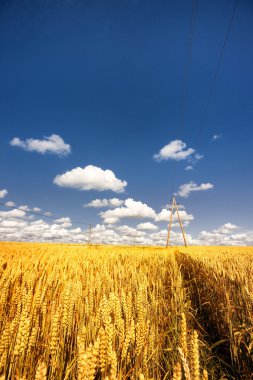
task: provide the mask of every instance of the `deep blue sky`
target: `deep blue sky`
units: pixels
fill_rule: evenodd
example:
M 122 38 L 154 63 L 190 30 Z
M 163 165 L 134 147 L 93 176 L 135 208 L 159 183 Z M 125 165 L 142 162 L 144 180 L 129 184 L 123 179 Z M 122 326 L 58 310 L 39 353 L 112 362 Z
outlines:
M 203 155 L 193 171 L 185 171 L 186 161 L 178 161 L 175 188 L 192 180 L 197 184 L 209 182 L 215 185 L 212 190 L 193 193 L 186 199 L 178 199 L 195 218 L 188 230 L 195 233 L 203 229 L 212 229 L 226 222 L 236 223 L 248 229 L 252 228 L 253 199 L 252 195 L 253 129 L 253 2 L 244 0 L 239 2 L 206 117 L 203 131 L 198 134 L 209 88 L 214 74 L 234 4 L 231 0 L 198 1 L 187 97 L 184 127 L 179 128 L 180 99 L 192 5 L 190 1 L 134 0 L 130 1 L 24 0 L 2 0 L 0 7 L 0 157 L 1 161 L 0 187 L 8 189 L 8 200 L 39 207 L 59 215 L 68 215 L 73 218 L 95 223 L 100 221 L 96 210 L 80 207 L 94 198 L 130 197 L 143 202 L 159 211 L 169 200 L 174 163 L 170 161 L 155 162 L 153 155 L 172 140 L 180 139 Z M 128 182 L 126 193 L 83 191 L 61 188 L 53 184 L 54 177 L 78 166 L 83 167 L 90 164 L 113 171 L 117 177 Z M 72 148 L 72 154 L 62 159 L 55 155 L 41 155 L 10 146 L 9 141 L 15 137 L 41 139 L 54 133 L 61 136 Z M 212 143 L 213 134 L 223 135 Z

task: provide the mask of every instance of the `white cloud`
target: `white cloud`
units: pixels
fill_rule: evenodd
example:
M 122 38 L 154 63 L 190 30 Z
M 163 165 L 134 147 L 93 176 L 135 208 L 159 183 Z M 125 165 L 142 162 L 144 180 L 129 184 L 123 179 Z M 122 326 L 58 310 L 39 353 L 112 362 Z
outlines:
M 178 204 L 177 202 L 177 208 L 180 209 L 185 209 L 185 206 L 181 204 Z M 171 203 L 166 205 L 165 204 L 165 208 L 170 210 L 172 208 L 172 204 Z
M 150 233 L 154 231 L 158 231 L 158 226 L 150 222 L 140 223 L 134 228 L 126 225 L 116 226 L 115 224 L 126 218 L 138 218 L 142 219 L 149 218 L 153 220 L 159 219 L 168 223 L 169 215 L 168 213 L 165 218 L 161 218 L 161 213 L 157 214 L 153 209 L 146 204 L 129 198 L 125 200 L 120 200 L 117 198 L 111 198 L 101 203 L 113 206 L 119 204 L 122 206 L 104 211 L 99 214 L 102 218 L 105 224 L 98 228 L 102 228 L 103 232 L 98 233 L 97 229 L 92 228 L 92 240 L 96 236 L 97 242 L 103 243 L 122 244 L 142 244 L 146 245 L 159 244 L 158 240 L 150 238 Z M 18 208 L 10 211 L 4 211 L 0 213 L 0 240 L 50 241 L 63 242 L 81 242 L 88 241 L 89 237 L 89 231 L 84 231 L 79 228 L 72 228 L 72 223 L 69 217 L 61 217 L 50 222 L 42 220 L 35 220 L 36 215 L 30 216 L 25 211 L 40 209 L 37 207 L 31 208 L 27 205 L 23 205 Z M 190 220 L 194 217 L 188 216 L 185 211 L 185 218 Z M 53 215 L 50 213 L 43 213 L 49 215 Z M 185 223 L 188 223 L 186 219 Z M 174 226 L 177 226 L 175 222 Z
M 5 214 L 4 219 L 0 219 L 0 239 L 7 241 L 11 240 L 20 241 L 44 241 L 67 242 L 84 242 L 88 240 L 88 234 L 85 238 L 85 231 L 82 231 L 80 227 L 74 228 L 67 228 L 72 225 L 69 222 L 68 224 L 69 218 L 62 218 L 58 222 L 60 223 L 48 224 L 46 221 L 42 220 L 31 221 L 26 218 L 24 219 L 17 219 L 12 212 L 11 220 L 7 219 Z M 0 218 L 4 216 L 0 215 Z
M 15 207 L 15 203 L 11 201 L 9 201 L 5 203 L 5 205 L 11 207 Z
M 109 201 L 106 199 L 96 199 L 94 200 L 93 200 L 88 203 L 83 205 L 83 207 L 90 207 L 97 208 L 101 208 L 109 206 Z
M 232 229 L 232 230 L 240 228 L 238 226 L 229 222 L 230 223 L 226 223 L 225 222 L 224 227 L 230 230 Z
M 247 234 L 245 233 L 239 233 L 237 234 L 231 234 L 231 239 L 235 240 L 239 241 L 238 240 L 243 242 L 244 241 L 248 238 Z
M 185 198 L 188 197 L 191 192 L 202 191 L 208 190 L 213 188 L 214 186 L 213 184 L 209 183 L 203 183 L 199 185 L 198 185 L 192 181 L 189 182 L 180 186 L 178 192 L 174 194 Z
M 124 201 L 117 198 L 111 198 L 113 199 L 109 199 L 109 205 L 107 206 L 112 207 L 117 207 L 121 206 L 124 202 Z
M 189 171 L 193 170 L 193 166 L 191 165 L 187 165 L 185 168 L 186 171 Z
M 9 201 L 4 204 L 8 207 L 13 208 L 13 210 L 5 212 L 5 216 L 3 217 L 16 217 L 16 214 L 19 218 L 20 217 L 26 216 L 26 219 L 34 220 L 34 215 L 26 215 L 26 212 L 42 213 L 42 209 L 38 207 L 34 207 L 32 208 L 27 205 L 21 205 L 16 208 L 16 204 L 14 202 L 10 201 Z M 52 216 L 52 213 L 50 212 L 46 212 L 42 215 L 48 216 Z M 1 218 L 1 214 L 0 216 Z
M 153 233 L 148 236 L 151 242 L 150 244 L 152 245 L 156 245 L 165 246 L 167 239 L 168 232 L 167 229 L 164 229 L 157 232 Z M 181 232 L 176 232 L 172 230 L 171 233 L 170 237 L 171 237 L 170 241 L 171 245 L 180 245 L 184 244 L 183 239 Z M 192 238 L 190 234 L 186 234 L 187 240 L 190 243 L 192 240 Z
M 71 219 L 68 217 L 63 217 L 61 218 L 55 219 L 54 222 L 56 224 L 61 225 L 61 227 L 63 227 L 67 228 L 72 226 Z
M 25 216 L 26 215 L 25 211 L 17 209 L 13 209 L 15 210 L 7 211 L 0 211 L 0 218 L 20 218 Z
M 16 212 L 22 211 L 23 212 L 38 213 L 42 213 L 42 209 L 38 207 L 34 207 L 32 208 L 27 205 L 21 205 L 16 208 L 15 209 L 16 204 L 14 202 L 10 201 L 9 201 L 4 204 L 8 207 L 13 208 L 12 212 L 13 211 Z M 42 215 L 48 216 L 52 216 L 52 213 L 50 212 L 46 212 Z M 34 215 L 27 215 L 27 218 L 32 219 L 34 219 Z
M 121 180 L 116 177 L 113 171 L 109 170 L 104 170 L 98 167 L 91 165 L 89 165 L 83 168 L 78 167 L 71 170 L 61 175 L 56 176 L 53 182 L 57 185 L 61 187 L 65 187 L 72 188 L 80 190 L 93 190 L 102 191 L 109 190 L 113 191 L 117 193 L 121 193 L 125 191 L 125 187 L 127 186 L 127 182 Z
M 118 223 L 120 219 L 117 217 L 105 217 L 104 219 L 104 223 L 112 225 Z
M 167 209 L 162 209 L 161 212 L 156 215 L 155 220 L 157 222 L 163 222 L 161 221 L 169 222 L 170 217 L 171 213 L 171 211 Z
M 96 208 L 111 207 L 117 207 L 121 206 L 124 202 L 124 201 L 117 198 L 114 198 L 110 199 L 97 199 L 93 200 L 87 204 L 86 204 L 82 207 L 92 207 Z
M 103 223 L 112 227 L 122 219 L 126 218 L 130 218 L 143 219 L 149 218 L 157 222 L 164 222 L 168 223 L 170 219 L 170 210 L 168 209 L 172 205 L 167 205 L 168 208 L 163 208 L 160 213 L 156 213 L 154 209 L 147 205 L 139 201 L 136 201 L 130 198 L 123 201 L 123 206 L 113 209 L 109 209 L 98 214 L 103 219 Z M 184 209 L 184 205 L 178 205 L 179 213 L 184 225 L 187 226 L 194 218 L 193 214 L 188 214 Z M 150 230 L 154 230 L 158 228 L 151 222 L 147 222 L 138 224 L 137 229 Z M 177 218 L 176 211 L 175 210 L 173 216 L 176 221 L 172 224 L 175 226 L 179 226 Z
M 72 228 L 70 217 L 64 217 L 53 221 L 53 224 L 43 220 L 32 220 L 27 217 L 25 211 L 15 209 L 10 211 L 0 211 L 0 241 L 37 241 L 71 243 L 84 243 L 89 241 L 89 229 Z M 153 224 L 152 223 L 141 223 L 135 228 L 125 225 L 114 227 L 108 225 L 98 224 L 91 230 L 91 241 L 95 244 L 105 243 L 106 244 L 127 244 L 158 245 L 165 246 L 167 237 L 167 228 L 160 230 L 142 230 L 142 227 Z M 232 223 L 228 222 L 217 228 L 211 231 L 201 231 L 198 237 L 194 238 L 189 234 L 187 234 L 187 239 L 190 244 L 205 245 L 253 245 L 253 231 L 247 231 Z M 181 231 L 171 230 L 171 245 L 179 245 L 183 244 Z M 192 215 L 187 214 L 185 210 L 180 210 L 181 216 L 186 222 L 193 219 Z M 153 212 L 149 210 L 150 215 L 154 216 Z M 164 221 L 168 221 L 168 213 Z M 160 214 L 155 214 L 156 218 Z M 111 212 L 116 210 L 107 210 Z M 170 210 L 163 209 L 168 212 Z
M 231 233 L 235 230 L 239 229 L 240 228 L 236 225 L 231 223 L 225 223 L 225 224 L 221 226 L 217 229 L 214 230 L 215 233 L 220 233 L 224 234 Z
M 25 140 L 22 140 L 18 137 L 13 138 L 10 142 L 11 145 L 19 147 L 27 151 L 33 152 L 37 152 L 41 154 L 50 153 L 55 154 L 61 156 L 66 156 L 71 153 L 71 147 L 70 145 L 65 143 L 63 139 L 58 135 L 54 134 L 52 134 L 52 135 L 48 137 L 44 137 L 44 139 L 42 140 L 30 138 Z
M 225 224 L 212 231 L 201 231 L 198 237 L 196 240 L 197 244 L 204 245 L 223 245 L 236 246 L 253 245 L 253 231 L 244 231 L 238 226 L 234 224 L 230 223 L 225 223 Z M 240 230 L 240 232 L 236 231 Z
M 171 214 L 171 211 L 167 209 L 162 209 L 162 210 L 160 213 L 156 215 L 155 220 L 157 222 L 169 222 Z M 186 226 L 193 220 L 194 220 L 194 216 L 192 214 L 188 214 L 185 210 L 179 210 L 179 214 L 183 224 Z M 173 217 L 173 221 L 177 220 L 176 221 L 176 224 L 174 221 L 173 224 L 175 226 L 179 226 L 177 213 L 174 210 Z
M 138 230 L 132 227 L 126 226 L 128 225 L 125 225 L 117 227 L 116 231 L 122 236 L 122 235 L 125 236 L 145 236 L 146 234 L 146 233 L 142 231 L 138 231 Z
M 157 226 L 150 222 L 144 222 L 146 223 L 142 223 L 138 224 L 136 228 L 140 230 L 157 230 L 158 228 Z
M 46 216 L 47 216 L 51 217 L 52 215 L 52 213 L 48 211 L 43 214 Z
M 108 210 L 100 213 L 99 215 L 103 218 L 104 222 L 112 224 L 117 223 L 120 219 L 125 218 L 151 218 L 153 219 L 156 215 L 154 210 L 152 208 L 145 204 L 139 201 L 134 201 L 133 199 L 129 198 L 124 201 L 124 205 L 123 207 L 119 207 L 112 210 Z
M 214 141 L 221 138 L 223 136 L 219 134 L 215 134 L 214 136 L 213 134 L 212 140 Z
M 9 228 L 14 228 L 19 227 L 17 228 L 25 227 L 26 225 L 26 223 L 24 221 L 20 220 L 1 220 L 0 223 L 0 227 Z
M 214 230 L 213 229 L 213 233 L 222 234 L 230 234 L 235 232 L 236 229 L 237 231 L 240 227 L 235 224 L 230 223 L 226 223 Z
M 195 149 L 191 148 L 186 149 L 186 145 L 183 141 L 179 140 L 174 140 L 160 149 L 159 153 L 155 154 L 153 157 L 156 161 L 166 160 L 170 159 L 179 161 L 180 160 L 184 160 L 188 159 L 195 153 Z
M 9 192 L 5 189 L 1 190 L 0 191 L 0 198 L 4 198 L 7 194 Z
M 35 207 L 34 206 L 33 211 L 36 212 L 40 213 L 42 211 L 41 208 L 37 207 Z
M 23 205 L 19 206 L 19 210 L 20 209 L 24 211 L 30 211 L 30 208 L 26 205 Z
M 204 156 L 204 155 L 196 153 L 194 156 L 194 160 L 198 160 L 197 161 L 203 158 Z

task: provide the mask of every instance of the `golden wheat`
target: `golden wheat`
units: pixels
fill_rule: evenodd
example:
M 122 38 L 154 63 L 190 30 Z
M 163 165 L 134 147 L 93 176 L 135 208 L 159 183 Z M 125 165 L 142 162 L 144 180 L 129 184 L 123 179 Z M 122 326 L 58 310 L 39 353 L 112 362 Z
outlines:
M 253 258 L 252 248 L 223 248 L 197 247 L 172 249 L 156 248 L 38 244 L 20 243 L 0 243 L 0 378 L 35 380 L 92 380 L 96 378 L 112 380 L 133 380 L 137 379 L 158 380 L 180 379 L 203 380 L 220 378 L 227 373 L 221 362 L 230 360 L 229 367 L 242 376 L 249 379 L 252 373 L 253 289 L 253 269 L 249 264 Z

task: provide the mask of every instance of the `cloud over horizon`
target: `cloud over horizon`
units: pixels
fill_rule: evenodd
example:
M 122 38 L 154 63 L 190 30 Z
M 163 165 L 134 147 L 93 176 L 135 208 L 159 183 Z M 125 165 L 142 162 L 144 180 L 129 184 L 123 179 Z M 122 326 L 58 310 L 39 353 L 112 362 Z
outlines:
M 36 220 L 30 219 L 26 216 L 25 211 L 19 211 L 17 214 L 11 211 L 6 214 L 0 213 L 0 240 L 5 241 L 59 242 L 64 243 L 89 243 L 89 230 L 78 227 L 73 228 L 70 217 L 64 217 L 50 223 L 41 219 Z M 151 223 L 139 223 L 136 227 L 131 227 L 127 225 L 121 225 L 114 228 L 112 226 L 101 224 L 96 224 L 91 231 L 91 241 L 95 244 L 138 244 L 155 246 L 156 245 L 165 246 L 167 235 L 167 228 L 161 229 Z M 253 245 L 253 231 L 246 231 L 239 227 L 230 223 L 227 223 L 211 231 L 202 230 L 195 239 L 191 234 L 187 233 L 187 239 L 190 244 L 195 245 L 232 245 L 234 246 Z M 172 230 L 171 233 L 171 242 L 177 246 L 183 244 L 181 232 Z
M 150 231 L 159 229 L 157 228 L 159 227 L 150 222 L 144 222 L 146 223 L 141 223 L 136 226 L 137 229 L 140 230 L 145 230 Z
M 162 209 L 162 211 L 156 215 L 155 220 L 157 222 L 169 222 L 171 213 L 171 211 L 167 209 Z M 188 214 L 185 210 L 179 210 L 179 214 L 181 219 L 184 226 L 188 226 L 191 221 L 194 220 L 194 216 L 192 214 Z M 173 216 L 173 224 L 177 226 L 179 226 L 178 221 L 178 217 L 176 211 L 174 211 Z M 176 224 L 175 222 L 176 219 Z
M 141 202 L 142 201 L 136 201 L 131 198 L 129 198 L 124 201 L 124 206 L 102 212 L 99 214 L 106 224 L 113 224 L 118 223 L 120 219 L 125 218 L 151 218 L 153 219 L 156 215 L 154 210 L 146 204 Z
M 37 241 L 69 243 L 88 243 L 90 235 L 89 229 L 83 229 L 79 227 L 74 228 L 71 218 L 67 216 L 59 218 L 49 222 L 42 219 L 35 220 L 33 216 L 27 214 L 25 210 L 14 209 L 10 211 L 0 211 L 0 240 L 5 241 Z M 91 241 L 95 244 L 129 244 L 156 245 L 165 246 L 167 235 L 167 227 L 162 229 L 150 222 L 144 222 L 136 225 L 136 227 L 126 225 L 100 224 L 96 224 L 91 231 Z M 248 231 L 237 225 L 230 222 L 228 222 L 210 231 L 202 230 L 195 239 L 191 234 L 187 233 L 187 239 L 190 244 L 195 245 L 231 245 L 236 246 L 253 245 L 253 231 Z M 153 209 L 141 202 L 138 202 L 128 199 L 124 207 L 118 207 L 121 210 L 112 215 L 120 220 L 126 217 L 138 218 L 140 216 L 144 218 L 149 217 L 154 220 L 158 219 L 167 223 L 170 215 L 170 211 L 164 208 L 161 213 L 155 214 Z M 171 233 L 171 241 L 176 245 L 183 244 L 181 232 L 172 230 Z M 186 225 L 194 219 L 193 215 L 189 214 L 184 210 L 180 210 L 180 215 Z M 178 227 L 178 223 L 173 222 L 173 227 Z M 34 208 L 26 206 L 26 209 L 33 210 Z M 114 212 L 115 209 L 106 211 Z

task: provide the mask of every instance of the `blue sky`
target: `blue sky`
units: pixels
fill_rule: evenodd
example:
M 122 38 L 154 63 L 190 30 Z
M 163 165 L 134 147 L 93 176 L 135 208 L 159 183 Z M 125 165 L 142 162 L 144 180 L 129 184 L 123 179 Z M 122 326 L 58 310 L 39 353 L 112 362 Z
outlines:
M 169 155 L 157 161 L 153 156 L 172 141 L 180 141 L 182 150 L 195 149 L 188 159 L 197 153 L 204 156 L 194 164 L 193 170 L 185 170 L 186 166 L 193 166 L 187 159 L 177 160 L 174 193 L 183 185 L 194 182 L 196 188 L 204 184 L 214 185 L 210 189 L 191 192 L 188 197 L 178 197 L 178 202 L 185 206 L 186 213 L 194 216 L 186 230 L 196 238 L 203 231 L 213 231 L 226 223 L 239 226 L 239 233 L 251 234 L 253 203 L 252 196 L 253 122 L 253 51 L 252 47 L 253 25 L 253 5 L 251 1 L 239 1 L 202 131 L 198 134 L 209 90 L 235 3 L 227 0 L 198 2 L 187 91 L 184 125 L 180 125 L 180 103 L 192 4 L 188 1 L 107 1 L 103 0 L 81 1 L 73 0 L 31 1 L 14 0 L 0 2 L 0 46 L 1 50 L 0 71 L 0 157 L 1 161 L 0 188 L 8 191 L 1 201 L 11 201 L 18 205 L 36 206 L 55 215 L 64 216 L 94 224 L 104 222 L 98 214 L 111 208 L 81 207 L 93 200 L 117 198 L 121 200 L 131 199 L 142 202 L 159 214 L 171 197 L 172 183 L 175 160 Z M 121 192 L 111 190 L 97 191 L 97 187 L 82 191 L 72 187 L 63 187 L 53 183 L 55 177 L 79 167 L 83 169 L 89 165 L 113 172 L 118 180 L 128 182 Z M 61 154 L 49 149 L 42 154 L 27 147 L 26 139 L 42 140 L 56 134 L 71 148 L 71 153 Z M 150 222 L 156 224 L 155 218 L 141 217 L 137 219 L 130 216 L 119 220 L 116 224 L 136 227 L 137 223 Z M 159 229 L 166 228 L 166 221 L 157 223 Z M 9 144 L 15 137 L 20 139 L 18 144 Z M 214 141 L 213 135 L 220 136 Z M 5 237 L 3 228 L 1 238 Z

